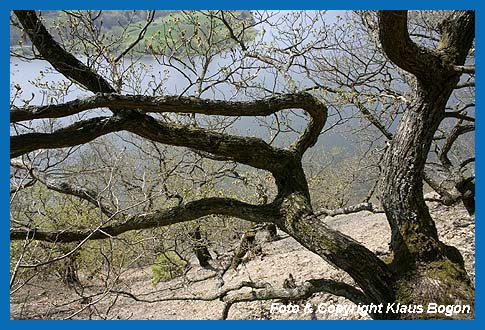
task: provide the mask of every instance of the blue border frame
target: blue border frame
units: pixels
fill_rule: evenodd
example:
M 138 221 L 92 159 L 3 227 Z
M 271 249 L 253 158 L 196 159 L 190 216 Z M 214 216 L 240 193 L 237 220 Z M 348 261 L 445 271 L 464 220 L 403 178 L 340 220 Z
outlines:
M 463 0 L 459 1 L 443 0 L 410 0 L 406 1 L 352 0 L 308 0 L 304 1 L 272 0 L 242 0 L 238 1 L 216 0 L 197 1 L 193 0 L 173 0 L 168 2 L 144 0 L 130 1 L 125 0 L 111 1 L 89 0 L 78 1 L 46 0 L 41 1 L 29 0 L 18 1 L 10 0 L 0 0 L 0 35 L 9 36 L 9 10 L 14 9 L 184 9 L 476 9 L 476 52 L 477 60 L 483 58 L 485 38 L 482 34 L 485 18 L 485 7 L 482 0 Z M 453 328 L 463 326 L 475 328 L 482 324 L 484 311 L 482 294 L 483 290 L 481 271 L 483 267 L 480 259 L 483 245 L 480 239 L 483 231 L 482 216 L 485 212 L 480 205 L 484 200 L 483 193 L 485 183 L 482 183 L 482 139 L 485 135 L 485 129 L 481 123 L 485 117 L 485 113 L 478 111 L 476 115 L 477 124 L 476 135 L 476 185 L 477 189 L 476 234 L 478 238 L 476 246 L 476 321 L 420 321 L 397 321 L 363 322 L 356 324 L 352 321 L 336 324 L 307 321 L 274 321 L 267 323 L 244 321 L 225 321 L 231 323 L 225 323 L 218 321 L 162 321 L 162 323 L 141 324 L 136 322 L 161 322 L 159 321 L 122 321 L 115 324 L 110 321 L 109 325 L 119 327 L 147 326 L 152 327 L 209 327 L 213 329 L 232 327 L 275 327 L 279 328 L 341 326 L 347 327 L 384 328 L 399 326 Z M 87 324 L 82 321 L 71 321 L 67 324 L 59 321 L 10 321 L 8 276 L 9 260 L 9 230 L 8 226 L 9 210 L 9 157 L 7 153 L 9 149 L 9 117 L 7 109 L 0 112 L 0 147 L 2 151 L 0 161 L 0 212 L 3 219 L 0 243 L 0 254 L 2 262 L 0 293 L 0 320 L 6 328 L 60 327 L 106 327 L 105 323 L 98 322 Z M 1 39 L 0 56 L 2 77 L 9 77 L 9 38 L 5 37 Z M 482 75 L 485 71 L 480 62 L 476 66 L 477 87 L 476 106 L 479 110 L 483 98 L 481 87 Z M 9 79 L 5 78 L 0 80 L 1 102 L 9 110 Z M 455 322 L 467 322 L 461 324 Z

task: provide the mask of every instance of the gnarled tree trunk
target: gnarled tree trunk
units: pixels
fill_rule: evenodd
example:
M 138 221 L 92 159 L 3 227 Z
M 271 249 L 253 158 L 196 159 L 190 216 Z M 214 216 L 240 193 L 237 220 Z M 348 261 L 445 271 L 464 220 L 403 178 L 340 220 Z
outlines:
M 462 257 L 456 248 L 446 246 L 439 239 L 435 225 L 423 198 L 424 168 L 434 134 L 445 115 L 445 106 L 461 75 L 455 66 L 462 66 L 474 39 L 474 11 L 464 11 L 456 13 L 443 23 L 442 39 L 436 51 L 416 45 L 409 37 L 407 27 L 407 13 L 403 11 L 382 11 L 379 17 L 380 38 L 385 54 L 399 67 L 413 74 L 418 79 L 414 99 L 405 111 L 385 157 L 381 200 L 392 231 L 392 239 L 391 243 L 393 255 L 392 265 L 396 286 L 396 298 L 407 303 L 474 304 L 474 289 L 465 271 Z
M 97 94 L 86 99 L 42 107 L 12 108 L 11 122 L 45 118 L 58 118 L 101 107 L 110 107 L 112 116 L 86 119 L 50 133 L 28 133 L 11 136 L 11 159 L 35 150 L 76 146 L 113 132 L 127 131 L 149 140 L 169 145 L 191 148 L 210 154 L 220 160 L 230 160 L 270 172 L 274 177 L 278 190 L 276 198 L 270 203 L 255 205 L 229 198 L 210 197 L 147 213 L 131 214 L 110 211 L 95 194 L 63 185 L 55 188 L 97 206 L 112 221 L 95 229 L 80 229 L 49 231 L 33 228 L 12 228 L 10 234 L 11 239 L 34 239 L 52 242 L 68 242 L 113 237 L 128 231 L 169 225 L 192 220 L 211 214 L 221 214 L 259 223 L 273 222 L 307 248 L 350 275 L 360 289 L 332 281 L 319 281 L 322 290 L 346 297 L 357 303 L 453 304 L 458 303 L 473 304 L 474 290 L 464 269 L 463 260 L 457 250 L 440 243 L 437 231 L 423 198 L 424 167 L 433 136 L 443 118 L 445 106 L 461 74 L 455 67 L 463 65 L 474 38 L 474 13 L 470 11 L 458 12 L 443 25 L 443 38 L 436 51 L 421 47 L 412 42 L 408 35 L 406 11 L 381 11 L 379 28 L 382 47 L 392 62 L 416 76 L 418 82 L 414 101 L 405 112 L 385 157 L 381 200 L 392 231 L 392 261 L 387 264 L 358 242 L 327 226 L 313 213 L 308 186 L 301 162 L 303 154 L 316 143 L 327 118 L 327 108 L 310 94 L 300 93 L 281 95 L 250 102 L 219 101 L 180 97 L 156 97 L 118 95 L 106 80 L 59 46 L 38 19 L 34 11 L 14 11 L 40 54 L 65 76 Z M 258 138 L 237 136 L 161 121 L 148 114 L 171 112 L 232 116 L 265 116 L 290 108 L 300 108 L 309 114 L 309 126 L 289 148 L 283 149 L 275 147 Z M 421 315 L 397 313 L 374 314 L 378 318 L 415 318 Z

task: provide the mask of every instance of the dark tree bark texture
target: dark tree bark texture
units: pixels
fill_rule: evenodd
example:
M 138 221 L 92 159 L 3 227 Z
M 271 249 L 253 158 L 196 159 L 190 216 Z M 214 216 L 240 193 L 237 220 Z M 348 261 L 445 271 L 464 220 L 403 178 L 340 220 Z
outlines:
M 201 267 L 205 267 L 209 266 L 209 262 L 212 258 L 206 244 L 202 239 L 201 231 L 199 226 L 196 226 L 191 233 L 191 236 L 194 241 L 194 251 L 197 258 Z
M 434 222 L 424 201 L 423 192 L 424 168 L 434 134 L 445 115 L 446 104 L 461 75 L 454 67 L 463 65 L 474 40 L 475 19 L 473 11 L 457 11 L 442 24 L 442 40 L 436 49 L 432 50 L 417 45 L 409 38 L 407 26 L 407 11 L 381 11 L 379 15 L 380 40 L 384 51 L 391 61 L 402 69 L 411 73 L 416 77 L 417 85 L 413 101 L 404 112 L 384 159 L 384 176 L 381 186 L 382 192 L 381 201 L 392 230 L 393 269 L 397 280 L 399 295 L 405 296 L 413 301 L 429 301 L 436 298 L 440 304 L 448 300 L 474 302 L 473 289 L 464 269 L 463 260 L 459 252 L 455 248 L 444 245 L 439 239 Z M 436 292 L 444 293 L 442 297 L 436 297 Z
M 384 160 L 384 178 L 382 182 L 382 203 L 392 231 L 392 246 L 393 258 L 390 263 L 386 263 L 365 247 L 349 237 L 330 228 L 316 216 L 312 208 L 308 186 L 301 162 L 303 154 L 316 143 L 327 118 L 327 109 L 318 99 L 307 93 L 286 94 L 249 102 L 210 101 L 196 98 L 128 96 L 115 94 L 114 89 L 107 81 L 64 50 L 51 36 L 38 19 L 34 11 L 14 11 L 17 17 L 40 54 L 62 74 L 95 94 L 87 98 L 56 105 L 40 107 L 11 108 L 11 119 L 13 123 L 40 118 L 57 118 L 100 107 L 109 107 L 113 112 L 112 116 L 87 119 L 50 133 L 30 133 L 11 136 L 11 159 L 35 150 L 74 146 L 86 143 L 102 135 L 118 131 L 127 131 L 150 140 L 174 146 L 186 147 L 209 153 L 218 159 L 234 161 L 270 172 L 274 178 L 278 191 L 274 200 L 261 205 L 254 205 L 228 198 L 206 198 L 149 213 L 131 214 L 124 212 L 113 212 L 105 224 L 93 229 L 46 231 L 39 228 L 12 228 L 10 234 L 12 241 L 25 238 L 54 242 L 69 242 L 87 239 L 105 239 L 132 230 L 162 226 L 193 220 L 212 214 L 226 215 L 258 223 L 271 222 L 290 235 L 309 250 L 350 275 L 358 288 L 345 284 L 322 281 L 318 287 L 342 296 L 356 297 L 368 303 L 384 304 L 396 302 L 422 304 L 429 302 L 473 302 L 474 292 L 463 266 L 463 261 L 457 250 L 440 242 L 435 225 L 424 202 L 422 190 L 424 167 L 434 133 L 444 116 L 445 105 L 461 74 L 453 68 L 463 65 L 474 38 L 474 13 L 470 11 L 456 12 L 443 26 L 443 38 L 438 49 L 431 50 L 418 46 L 410 40 L 407 30 L 407 13 L 403 11 L 384 11 L 379 13 L 379 27 L 382 46 L 389 59 L 399 67 L 415 75 L 418 83 L 414 101 L 405 111 Z M 159 121 L 149 113 L 176 112 L 234 116 L 267 116 L 282 110 L 300 108 L 308 114 L 309 122 L 305 131 L 286 149 L 270 146 L 261 139 L 217 133 L 202 129 Z M 375 318 L 407 318 L 400 314 L 376 314 Z M 70 193 L 93 203 L 96 196 Z M 303 293 L 314 292 L 315 286 L 312 287 Z M 68 193 L 81 190 L 67 189 Z

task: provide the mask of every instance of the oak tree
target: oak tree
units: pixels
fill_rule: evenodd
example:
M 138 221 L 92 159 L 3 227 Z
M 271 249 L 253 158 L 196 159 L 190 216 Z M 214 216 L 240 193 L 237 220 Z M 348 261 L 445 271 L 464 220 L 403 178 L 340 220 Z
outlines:
M 55 243 L 68 243 L 112 239 L 129 232 L 184 223 L 212 215 L 228 216 L 256 223 L 272 223 L 327 262 L 344 271 L 353 279 L 355 285 L 329 279 L 307 280 L 301 287 L 276 289 L 256 283 L 243 284 L 257 290 L 250 296 L 225 296 L 232 288 L 224 288 L 217 297 L 226 302 L 225 318 L 231 305 L 240 301 L 280 299 L 302 299 L 321 291 L 344 297 L 356 303 L 455 304 L 474 304 L 474 288 L 465 270 L 463 259 L 457 249 L 441 242 L 423 196 L 423 183 L 426 179 L 425 167 L 436 132 L 447 115 L 447 104 L 463 73 L 475 70 L 465 62 L 473 45 L 475 18 L 473 11 L 454 11 L 440 23 L 440 36 L 436 43 L 425 46 L 410 39 L 407 11 L 379 11 L 376 29 L 383 57 L 406 74 L 415 85 L 402 109 L 395 132 L 391 136 L 383 125 L 374 124 L 390 141 L 383 157 L 379 196 L 391 230 L 391 257 L 384 261 L 360 243 L 328 226 L 314 209 L 302 160 L 306 152 L 317 143 L 329 120 L 328 98 L 318 96 L 318 92 L 331 93 L 352 103 L 369 119 L 373 116 L 365 110 L 366 103 L 314 80 L 315 86 L 299 86 L 289 68 L 300 68 L 299 74 L 318 74 L 318 64 L 310 68 L 303 59 L 332 57 L 318 40 L 308 43 L 295 42 L 291 47 L 273 47 L 273 52 L 261 52 L 243 37 L 256 23 L 237 23 L 233 14 L 225 12 L 211 13 L 211 31 L 224 30 L 226 38 L 234 47 L 233 53 L 243 57 L 239 68 L 223 67 L 217 73 L 239 88 L 247 82 L 238 80 L 236 71 L 242 68 L 253 70 L 259 65 L 274 68 L 276 82 L 288 85 L 286 92 L 240 100 L 211 99 L 203 97 L 204 92 L 217 87 L 217 77 L 209 76 L 208 69 L 215 56 L 208 47 L 197 63 L 187 61 L 176 43 L 168 44 L 162 57 L 164 64 L 173 66 L 190 82 L 189 87 L 178 95 L 123 93 L 123 76 L 118 70 L 103 71 L 100 62 L 113 67 L 145 37 L 146 28 L 142 28 L 138 38 L 123 51 L 111 55 L 94 39 L 84 38 L 81 42 L 94 45 L 86 54 L 89 60 L 82 61 L 51 33 L 34 10 L 13 11 L 20 26 L 32 43 L 34 56 L 46 60 L 58 72 L 91 94 L 70 101 L 41 105 L 10 106 L 10 121 L 15 127 L 10 138 L 11 166 L 24 169 L 31 175 L 32 181 L 18 183 L 16 190 L 40 182 L 52 190 L 81 199 L 98 209 L 103 219 L 96 228 L 75 228 L 47 229 L 31 224 L 11 222 L 10 240 L 41 241 Z M 177 205 L 150 208 L 146 210 L 117 208 L 99 193 L 79 184 L 46 179 L 29 162 L 28 156 L 43 150 L 63 150 L 87 144 L 103 136 L 126 132 L 144 141 L 168 146 L 188 148 L 197 154 L 217 162 L 235 163 L 269 173 L 276 193 L 260 204 L 226 196 L 213 196 L 187 201 L 179 196 Z M 301 109 L 307 119 L 307 125 L 289 146 L 282 147 L 258 137 L 234 135 L 229 131 L 212 130 L 197 122 L 198 115 L 213 118 L 269 117 L 294 109 Z M 43 131 L 34 125 L 24 130 L 21 123 L 43 119 L 70 118 L 90 110 L 110 109 L 104 113 L 78 118 L 71 123 Z M 445 155 L 460 133 L 471 129 L 462 123 L 452 131 L 439 157 L 446 166 L 450 164 Z M 374 313 L 373 318 L 415 318 L 427 315 L 389 313 Z M 290 40 L 307 32 L 299 31 L 296 18 L 291 31 L 287 32 Z M 179 39 L 189 48 L 198 36 L 186 38 L 180 30 Z M 174 115 L 187 115 L 190 120 L 181 123 L 174 120 Z M 218 43 L 219 39 L 210 34 L 203 37 Z M 70 19 L 87 19 L 70 12 Z M 149 14 L 146 27 L 153 23 L 153 15 Z M 91 33 L 96 36 L 99 26 L 93 25 Z M 202 62 L 202 70 L 190 74 Z M 97 62 L 97 57 L 105 57 L 104 61 Z M 463 191 L 474 190 L 468 186 Z

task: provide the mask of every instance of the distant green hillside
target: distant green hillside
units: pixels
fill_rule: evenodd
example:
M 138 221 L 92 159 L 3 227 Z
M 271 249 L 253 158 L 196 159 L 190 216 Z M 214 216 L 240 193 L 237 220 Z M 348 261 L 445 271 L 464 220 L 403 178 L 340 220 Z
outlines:
M 215 51 L 220 51 L 236 44 L 230 37 L 228 30 L 220 20 L 212 19 L 204 12 L 173 12 L 161 17 L 155 19 L 148 29 L 145 36 L 146 43 L 137 48 L 140 52 L 144 46 L 158 53 L 170 53 L 175 51 L 177 53 L 189 53 L 200 52 L 205 53 L 208 47 L 215 48 Z M 238 11 L 231 14 L 238 20 L 235 22 L 236 32 L 241 30 L 240 26 L 244 21 L 248 26 L 253 22 L 249 12 Z M 144 24 L 143 22 L 129 24 L 128 32 L 129 36 L 124 44 L 130 44 L 137 39 L 139 32 Z M 247 30 L 243 37 L 245 41 L 253 39 L 256 33 L 255 29 Z
M 211 48 L 211 52 L 217 52 L 234 46 L 235 42 L 230 37 L 228 30 L 221 21 L 212 17 L 209 12 L 183 11 L 156 11 L 152 22 L 146 31 L 144 39 L 134 47 L 133 51 L 144 53 L 154 53 L 165 54 L 175 53 L 186 55 L 197 53 L 206 53 L 207 48 Z M 107 44 L 114 40 L 120 40 L 119 46 L 113 48 L 114 52 L 120 52 L 127 48 L 135 41 L 146 24 L 150 12 L 146 10 L 135 11 L 109 10 L 103 11 L 82 12 L 84 19 L 89 14 L 92 19 L 92 24 L 101 30 L 105 35 L 105 40 Z M 80 11 L 42 11 L 41 14 L 46 24 L 55 36 L 60 39 L 60 32 L 64 40 L 68 40 L 72 31 L 67 30 L 69 17 L 80 16 Z M 235 33 L 239 33 L 243 25 L 248 26 L 254 22 L 250 11 L 232 11 L 225 14 L 226 19 L 230 19 Z M 10 46 L 17 49 L 21 45 L 29 45 L 29 41 L 22 34 L 20 29 L 11 24 L 10 33 Z M 254 28 L 246 30 L 242 37 L 245 41 L 253 39 L 257 32 Z M 81 52 L 80 47 L 75 50 Z

